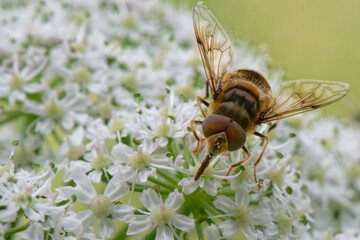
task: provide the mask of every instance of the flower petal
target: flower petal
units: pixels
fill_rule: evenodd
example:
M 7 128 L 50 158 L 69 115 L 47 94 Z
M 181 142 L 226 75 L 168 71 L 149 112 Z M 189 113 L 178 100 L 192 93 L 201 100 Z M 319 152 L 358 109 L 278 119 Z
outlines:
M 151 227 L 152 225 L 151 219 L 150 216 L 142 215 L 135 215 L 130 219 L 129 224 L 129 226 L 127 231 L 127 235 L 131 235 L 139 233 L 145 231 Z
M 218 196 L 216 200 L 213 202 L 216 208 L 217 208 L 228 214 L 232 214 L 235 207 L 235 202 L 231 199 L 227 197 L 223 196 Z
M 161 147 L 166 147 L 166 146 L 168 143 L 168 139 L 164 137 L 160 137 L 158 143 Z
M 75 188 L 69 187 L 67 186 L 58 188 L 58 191 L 63 193 L 66 197 L 71 198 L 73 194 L 77 196 L 77 201 L 84 203 L 89 204 L 92 198 L 96 196 L 97 194 L 95 190 L 92 185 L 90 180 L 80 168 L 74 168 L 70 170 L 72 179 L 74 180 L 77 186 Z
M 15 202 L 11 202 L 4 208 L 0 210 L 0 221 L 5 222 L 13 222 L 16 218 L 19 207 Z
M 73 128 L 74 124 L 74 120 L 72 116 L 69 114 L 65 114 L 61 119 L 61 124 L 64 128 L 64 129 L 68 130 L 72 128 Z
M 192 193 L 193 192 L 198 188 L 199 184 L 200 181 L 194 181 L 193 178 L 183 178 L 178 184 L 183 186 L 182 191 L 183 193 L 188 194 Z
M 104 218 L 102 219 L 101 219 L 98 225 L 98 232 L 102 240 L 103 239 L 111 239 L 114 237 L 115 233 L 115 228 L 114 224 L 112 220 L 108 218 Z
M 44 90 L 44 86 L 42 84 L 36 83 L 30 83 L 26 84 L 23 88 L 25 92 L 30 93 L 36 93 Z
M 178 189 L 175 189 L 175 191 L 171 193 L 170 193 L 165 202 L 164 205 L 169 206 L 171 206 L 175 211 L 180 208 L 182 204 L 183 204 L 185 200 L 182 193 L 179 193 Z
M 194 219 L 191 218 L 181 214 L 175 214 L 175 216 L 173 222 L 172 222 L 175 227 L 183 231 L 187 232 L 191 231 L 194 227 Z
M 129 159 L 129 157 L 135 154 L 133 149 L 128 146 L 124 144 L 121 143 L 113 147 L 112 151 L 112 155 L 121 162 L 124 163 L 128 163 Z
M 240 228 L 239 224 L 236 221 L 229 219 L 219 225 L 219 227 L 223 229 L 223 236 L 226 237 L 230 237 L 234 235 L 238 232 Z
M 151 211 L 154 207 L 162 205 L 162 202 L 160 198 L 156 192 L 152 189 L 148 188 L 150 189 L 148 189 L 144 191 L 139 195 L 139 199 L 143 205 L 145 207 L 149 210 Z
M 146 152 L 151 154 L 152 152 L 156 150 L 156 146 L 153 141 L 152 139 L 144 139 L 144 142 L 138 147 L 141 148 L 143 152 Z
M 90 209 L 86 209 L 86 210 L 81 211 L 77 213 L 77 217 L 82 223 L 85 229 L 86 229 L 91 226 L 94 222 L 95 218 L 93 213 Z
M 129 187 L 128 184 L 120 182 L 118 177 L 113 177 L 109 182 L 106 187 L 104 191 L 104 195 L 108 196 L 109 198 L 112 202 L 124 196 L 129 191 Z
M 244 234 L 248 240 L 258 240 L 267 239 L 267 237 L 266 239 L 260 230 L 256 231 L 253 227 L 247 226 L 249 227 L 244 227 L 242 230 Z
M 132 206 L 127 204 L 117 204 L 113 206 L 112 215 L 113 218 L 117 220 L 124 221 L 127 219 L 127 216 L 132 215 L 134 210 L 135 210 L 135 207 Z
M 248 206 L 249 202 L 249 196 L 248 192 L 245 191 L 245 189 L 241 188 L 237 190 L 236 191 L 235 196 L 235 200 L 236 204 L 244 206 Z
M 37 212 L 32 208 L 28 208 L 24 209 L 24 214 L 30 219 L 34 221 L 41 221 L 39 220 L 43 221 L 44 215 L 40 214 Z
M 215 196 L 217 193 L 217 189 L 223 186 L 217 181 L 213 181 L 207 180 L 208 181 L 204 181 L 204 184 L 203 189 L 211 196 Z
M 253 223 L 256 225 L 268 225 L 272 223 L 272 219 L 271 212 L 269 209 L 261 207 L 260 207 L 256 209 L 255 209 L 251 212 L 252 214 L 253 219 Z
M 211 225 L 205 228 L 204 232 L 208 240 L 216 240 L 221 239 L 221 236 L 218 228 L 215 224 L 211 224 Z
M 44 239 L 44 232 L 43 232 L 41 224 L 36 222 L 34 222 L 26 229 L 27 234 L 26 238 L 29 239 Z
M 157 229 L 156 237 L 155 240 L 173 240 L 174 238 L 172 231 L 168 226 L 159 226 Z
M 35 131 L 40 133 L 44 135 L 48 135 L 51 132 L 55 125 L 55 122 L 51 119 L 45 119 L 42 121 L 38 121 L 36 124 Z
M 120 165 L 118 169 L 118 177 L 119 181 L 123 182 L 127 181 L 131 179 L 135 176 L 136 172 L 131 166 L 124 166 Z
M 151 176 L 152 176 L 156 178 L 157 174 L 156 173 L 156 169 L 151 167 L 152 168 L 145 168 L 141 170 L 140 170 L 139 174 L 140 180 L 142 183 L 145 183 L 150 175 Z
M 102 175 L 102 171 L 94 170 L 95 171 L 91 171 L 88 175 L 89 179 L 91 179 L 92 182 L 96 184 L 100 184 L 99 183 L 101 180 Z

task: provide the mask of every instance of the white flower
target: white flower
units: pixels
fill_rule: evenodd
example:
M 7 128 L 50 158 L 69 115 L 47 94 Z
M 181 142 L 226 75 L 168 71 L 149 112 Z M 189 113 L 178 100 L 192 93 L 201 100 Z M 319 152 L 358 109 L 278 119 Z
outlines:
M 167 198 L 164 203 L 158 194 L 152 189 L 148 189 L 139 194 L 139 199 L 143 205 L 149 212 L 140 211 L 144 214 L 142 215 L 134 215 L 128 218 L 129 227 L 127 233 L 129 235 L 135 234 L 151 229 L 156 228 L 156 240 L 169 240 L 174 239 L 174 235 L 178 238 L 175 231 L 174 227 L 186 232 L 188 232 L 194 228 L 194 220 L 184 215 L 175 212 L 181 207 L 185 200 L 183 196 L 177 189 L 173 192 L 169 194 Z
M 183 137 L 187 133 L 186 129 L 190 124 L 191 119 L 195 118 L 197 112 L 191 104 L 185 104 L 181 103 L 177 105 L 174 104 L 176 100 L 173 92 L 171 90 L 169 96 L 165 103 L 164 108 L 158 110 L 154 108 L 150 109 L 143 108 L 142 111 L 143 113 L 139 115 L 138 132 L 137 138 L 143 139 L 144 138 L 152 138 L 156 137 L 159 141 L 159 145 L 164 148 L 168 143 L 168 138 L 179 138 Z
M 179 183 L 179 185 L 183 186 L 182 190 L 185 194 L 189 194 L 194 192 L 198 187 L 201 188 L 211 196 L 216 196 L 217 194 L 217 189 L 222 187 L 222 185 L 216 180 L 212 181 L 208 179 L 205 180 L 201 179 L 194 181 L 194 178 L 192 177 L 188 178 L 183 178 Z
M 209 240 L 217 240 L 221 239 L 220 229 L 219 231 L 218 227 L 214 224 L 211 224 L 211 225 L 205 228 L 204 232 L 206 236 L 208 239 Z
M 119 175 L 123 181 L 127 181 L 131 179 L 135 182 L 135 178 L 139 175 L 141 183 L 145 183 L 150 175 L 156 178 L 156 168 L 168 168 L 168 158 L 163 154 L 156 154 L 154 153 L 158 146 L 157 142 L 154 143 L 151 139 L 145 139 L 144 142 L 137 147 L 137 151 L 122 143 L 120 143 L 113 147 L 112 151 L 112 155 L 115 157 L 114 161 L 118 161 L 119 164 L 115 164 L 118 168 Z M 111 172 L 109 173 L 115 174 L 115 172 Z
M 215 158 L 210 165 L 206 168 L 203 174 L 203 177 L 200 177 L 196 182 L 193 177 L 184 178 L 178 183 L 183 187 L 182 190 L 185 194 L 190 194 L 194 192 L 197 188 L 201 188 L 211 196 L 215 196 L 217 193 L 218 188 L 222 188 L 222 186 L 217 179 L 212 179 L 213 175 L 213 166 L 211 165 L 215 164 L 216 160 Z M 175 160 L 175 163 L 174 168 L 179 171 L 180 171 L 189 175 L 193 175 L 194 176 L 197 171 L 200 165 L 192 166 L 190 164 L 189 168 L 184 168 L 184 166 L 185 160 L 184 160 L 182 155 L 178 155 Z M 202 156 L 202 154 L 199 155 Z
M 61 99 L 58 98 L 58 94 L 54 91 L 50 90 L 44 93 L 44 102 L 42 103 L 31 100 L 25 100 L 23 108 L 25 112 L 31 113 L 39 116 L 35 123 L 36 124 L 35 129 L 38 132 L 45 135 L 51 132 L 57 123 L 60 123 L 62 127 L 66 130 L 73 128 L 75 123 L 78 122 L 84 124 L 88 117 L 85 113 L 86 108 L 90 106 L 91 102 L 86 96 L 79 92 L 77 86 L 68 86 L 65 97 Z
M 99 183 L 104 172 L 107 178 L 106 173 L 107 171 L 112 172 L 116 171 L 117 167 L 113 163 L 113 157 L 108 153 L 100 149 L 100 147 L 95 147 L 91 152 L 91 153 L 86 154 L 84 158 L 87 160 L 91 168 L 91 171 L 88 176 L 95 183 Z
M 2 196 L 0 199 L 0 205 L 7 207 L 0 209 L 0 221 L 5 222 L 13 222 L 16 218 L 19 210 L 23 209 L 25 216 L 31 220 L 41 222 L 45 221 L 46 216 L 50 217 L 58 212 L 63 210 L 63 207 L 59 206 L 60 207 L 55 206 L 53 202 L 54 195 L 51 191 L 51 182 L 53 179 L 53 174 L 49 171 L 44 171 L 37 174 L 34 172 L 30 173 L 22 170 L 17 173 L 14 172 L 14 167 L 11 162 L 6 168 L 2 169 L 2 175 L 0 179 L 0 195 Z M 41 180 L 45 177 L 45 181 Z
M 73 130 L 72 134 L 66 135 L 59 151 L 64 157 L 66 157 L 71 160 L 75 160 L 82 156 L 83 155 L 85 150 L 85 146 L 82 143 L 84 139 L 85 132 L 83 127 L 79 126 Z M 78 147 L 81 149 L 77 151 L 73 150 L 74 147 Z
M 113 177 L 107 184 L 103 194 L 98 194 L 91 183 L 90 179 L 86 176 L 82 170 L 74 167 L 70 170 L 72 175 L 73 181 L 78 185 L 75 187 L 62 187 L 58 188 L 59 193 L 66 199 L 70 199 L 74 195 L 77 197 L 77 202 L 81 202 L 89 205 L 91 208 L 77 213 L 78 218 L 82 221 L 85 230 L 93 224 L 95 217 L 100 218 L 98 226 L 98 231 L 101 238 L 113 238 L 115 233 L 114 225 L 111 218 L 109 218 L 110 215 L 119 220 L 124 220 L 126 216 L 132 212 L 134 208 L 130 206 L 121 204 L 114 204 L 114 201 L 118 200 L 128 192 L 129 188 L 127 184 L 121 182 L 118 177 Z
M 23 102 L 27 99 L 26 94 L 39 92 L 43 90 L 44 88 L 42 84 L 35 81 L 31 81 L 46 67 L 47 60 L 43 52 L 40 56 L 40 60 L 36 60 L 35 63 L 30 64 L 26 65 L 21 68 L 20 61 L 29 61 L 33 56 L 20 56 L 25 59 L 19 59 L 19 54 L 14 53 L 12 63 L 13 69 L 8 69 L 5 67 L 1 70 L 5 73 L 0 75 L 0 98 L 7 96 L 10 104 L 15 104 L 16 101 L 20 101 Z M 34 52 L 33 55 L 38 53 Z
M 348 228 L 350 229 L 346 229 L 342 232 L 335 235 L 333 239 L 336 240 L 359 240 L 360 238 L 360 233 L 359 229 L 355 228 L 357 229 Z
M 37 222 L 31 222 L 28 228 L 27 229 L 26 233 L 21 233 L 16 236 L 20 239 L 43 239 L 44 237 L 44 233 L 41 224 Z
M 219 225 L 219 227 L 223 229 L 223 235 L 226 237 L 230 237 L 234 235 L 241 229 L 245 235 L 249 240 L 263 238 L 263 233 L 259 230 L 255 230 L 254 225 L 261 225 L 265 226 L 270 224 L 272 222 L 272 218 L 269 209 L 264 208 L 260 207 L 252 210 L 249 206 L 249 193 L 242 189 L 238 189 L 235 193 L 235 201 L 227 197 L 223 196 L 218 196 L 214 203 L 215 207 L 221 210 L 230 218 Z

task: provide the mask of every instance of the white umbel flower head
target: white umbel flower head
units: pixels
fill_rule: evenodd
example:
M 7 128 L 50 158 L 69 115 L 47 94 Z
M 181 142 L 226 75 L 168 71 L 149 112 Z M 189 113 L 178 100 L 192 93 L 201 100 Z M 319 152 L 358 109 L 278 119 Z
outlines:
M 174 239 L 174 235 L 178 238 L 175 231 L 175 227 L 185 232 L 191 231 L 194 227 L 194 220 L 184 215 L 175 212 L 181 207 L 185 200 L 182 194 L 176 190 L 168 195 L 167 199 L 163 202 L 160 196 L 152 189 L 147 189 L 140 194 L 139 198 L 144 207 L 149 211 L 147 212 L 141 211 L 144 215 L 134 215 L 128 218 L 129 226 L 127 234 L 130 235 L 136 234 L 145 231 L 149 229 L 156 229 L 156 240 L 169 240 Z

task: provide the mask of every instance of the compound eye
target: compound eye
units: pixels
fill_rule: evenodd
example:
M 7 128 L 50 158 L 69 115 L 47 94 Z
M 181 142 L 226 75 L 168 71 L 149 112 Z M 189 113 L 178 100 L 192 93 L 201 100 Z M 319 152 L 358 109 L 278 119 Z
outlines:
M 236 122 L 234 121 L 232 121 L 226 130 L 226 134 L 228 145 L 228 150 L 230 151 L 234 151 L 240 148 L 245 144 L 246 138 L 246 134 L 242 127 Z
M 204 119 L 202 126 L 203 132 L 205 137 L 207 138 L 213 135 L 218 133 L 223 132 L 227 129 L 229 124 L 231 121 L 231 119 L 225 116 L 220 115 L 216 114 L 211 114 Z

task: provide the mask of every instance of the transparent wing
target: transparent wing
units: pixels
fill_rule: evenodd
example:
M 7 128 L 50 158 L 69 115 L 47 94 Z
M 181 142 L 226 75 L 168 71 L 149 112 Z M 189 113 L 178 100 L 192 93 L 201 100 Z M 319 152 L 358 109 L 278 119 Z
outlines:
M 210 87 L 212 94 L 218 93 L 221 85 L 221 80 L 228 71 L 228 69 L 232 61 L 233 55 L 230 39 L 220 24 L 212 13 L 200 2 L 195 5 L 193 12 L 193 21 L 195 34 L 207 78 L 207 83 Z
M 278 93 L 275 93 L 275 100 L 273 105 L 261 116 L 260 122 L 263 123 L 287 117 L 304 112 L 319 108 L 335 102 L 339 100 L 347 94 L 349 87 L 348 83 L 331 81 L 311 80 L 296 80 L 292 81 L 288 81 L 282 84 Z

